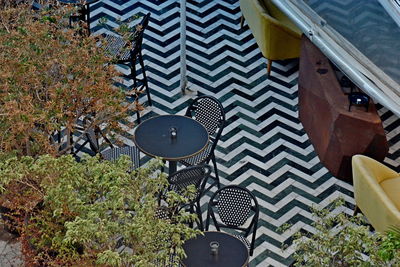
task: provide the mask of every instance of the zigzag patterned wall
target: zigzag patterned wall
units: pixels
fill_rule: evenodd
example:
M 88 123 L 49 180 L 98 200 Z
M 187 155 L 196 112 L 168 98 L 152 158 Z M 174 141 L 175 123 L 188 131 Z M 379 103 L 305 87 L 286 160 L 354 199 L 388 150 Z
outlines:
M 141 1 L 103 0 L 92 6 L 92 23 L 93 31 L 100 33 L 107 31 L 103 25 L 96 25 L 100 18 L 106 17 L 108 26 L 113 27 L 120 21 L 126 21 L 135 14 L 151 13 L 150 23 L 146 31 L 143 51 L 153 102 L 153 107 L 146 107 L 142 114 L 144 119 L 159 114 L 172 113 L 183 114 L 189 99 L 194 97 L 195 93 L 214 95 L 222 101 L 227 115 L 228 122 L 216 152 L 222 185 L 239 184 L 248 188 L 257 196 L 261 209 L 254 255 L 251 259 L 250 266 L 286 266 L 292 263 L 291 255 L 294 249 L 290 242 L 294 232 L 300 229 L 312 232 L 310 211 L 310 206 L 315 205 L 325 208 L 332 200 L 342 196 L 348 205 L 342 209 L 351 215 L 354 203 L 351 186 L 334 178 L 320 162 L 298 118 L 297 80 L 298 76 L 298 61 L 279 62 L 273 65 L 270 79 L 266 75 L 265 62 L 247 26 L 240 30 L 239 22 L 241 14 L 238 0 L 189 0 L 187 4 L 187 48 L 189 91 L 187 95 L 182 95 L 179 87 L 180 49 L 179 0 L 160 1 L 154 0 Z M 399 171 L 400 121 L 384 108 L 380 108 L 379 112 L 383 119 L 391 147 L 386 162 Z M 287 232 L 279 233 L 276 228 L 288 222 L 293 225 Z M 131 137 L 133 129 L 127 129 L 125 144 L 132 144 Z M 133 84 L 127 77 L 122 85 L 129 87 Z M 210 194 L 201 201 L 204 211 Z M 129 70 L 119 65 L 122 74 L 128 74 Z M 290 245 L 285 250 L 281 250 L 282 244 Z M 146 105 L 146 96 L 140 100 Z

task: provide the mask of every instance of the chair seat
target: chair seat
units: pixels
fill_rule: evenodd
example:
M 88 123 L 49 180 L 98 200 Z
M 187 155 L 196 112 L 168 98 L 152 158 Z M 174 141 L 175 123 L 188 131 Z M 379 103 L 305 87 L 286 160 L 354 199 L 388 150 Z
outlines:
M 400 193 L 399 195 L 400 189 L 400 177 L 394 177 L 394 178 L 383 180 L 380 184 L 383 190 L 391 201 L 392 201 L 397 208 L 398 209 L 400 210 Z
M 209 158 L 209 156 L 211 152 L 212 146 L 213 145 L 209 142 L 206 148 L 200 153 L 192 157 L 190 157 L 180 161 L 180 163 L 181 163 L 187 166 L 191 166 L 198 165 L 204 163 L 208 163 L 206 162 Z
M 104 42 L 105 44 L 104 50 L 108 56 L 114 57 L 121 61 L 128 61 L 130 58 L 130 50 L 128 44 L 128 42 L 121 37 L 112 35 L 107 35 Z
M 233 234 L 233 236 L 237 238 L 243 242 L 246 246 L 249 250 L 250 248 L 250 243 L 247 239 L 247 237 L 246 239 L 243 235 L 237 234 Z
M 170 220 L 170 215 L 168 210 L 164 207 L 159 207 L 155 212 L 155 217 L 159 219 L 166 220 Z
M 353 155 L 352 160 L 354 196 L 355 200 L 357 206 L 362 212 L 376 231 L 384 233 L 384 232 L 394 225 L 400 225 L 400 213 L 399 209 L 396 205 L 396 198 L 398 197 L 400 181 L 399 175 L 396 171 L 389 168 L 385 165 L 369 157 L 362 155 Z
M 127 146 L 123 147 L 117 147 L 106 150 L 100 153 L 105 160 L 113 161 L 117 160 L 121 155 L 128 155 L 130 158 L 132 162 L 132 166 L 130 169 L 131 171 L 139 167 L 140 167 L 140 158 L 139 151 L 136 147 L 132 146 Z

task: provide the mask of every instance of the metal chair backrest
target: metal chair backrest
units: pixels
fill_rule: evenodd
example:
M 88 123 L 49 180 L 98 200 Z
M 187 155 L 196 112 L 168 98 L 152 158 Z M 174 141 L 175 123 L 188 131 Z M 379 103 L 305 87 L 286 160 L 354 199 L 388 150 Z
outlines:
M 100 130 L 98 126 L 96 125 L 95 125 L 90 128 L 89 128 L 85 134 L 86 136 L 86 140 L 88 141 L 91 148 L 93 152 L 97 153 L 95 154 L 99 153 L 100 148 L 98 140 L 99 138 L 99 132 Z M 92 118 L 88 116 L 83 119 L 83 125 L 84 129 L 88 127 L 92 122 Z
M 203 125 L 206 129 L 210 137 L 210 141 L 214 143 L 212 150 L 214 149 L 221 135 L 223 129 L 225 125 L 225 113 L 222 105 L 220 101 L 214 97 L 210 96 L 200 96 L 193 100 L 187 109 L 185 115 L 194 119 Z
M 191 166 L 184 169 L 178 171 L 168 177 L 169 185 L 170 183 L 169 189 L 179 193 L 183 192 L 189 185 L 194 185 L 196 189 L 196 196 L 193 202 L 198 200 L 200 198 L 211 170 L 210 166 L 206 165 L 198 165 L 194 166 Z
M 78 125 L 74 128 L 81 131 L 85 131 L 85 135 L 84 142 L 75 150 L 75 154 L 82 150 L 83 146 L 84 148 L 87 143 L 89 143 L 90 148 L 93 152 L 95 154 L 101 153 L 100 152 L 99 138 L 101 137 L 105 140 L 111 148 L 115 147 L 113 145 L 103 133 L 98 125 L 92 125 L 93 123 L 93 117 L 91 116 L 85 116 L 81 122 L 82 126 Z
M 151 13 L 146 13 L 148 14 L 144 15 L 140 23 L 136 25 L 135 30 L 135 31 L 132 42 L 131 53 L 131 57 L 132 59 L 136 58 L 139 53 L 141 52 L 144 34 L 144 32 L 148 25 L 150 16 Z M 140 29 L 137 28 L 139 27 Z
M 251 233 L 253 233 L 252 240 L 250 247 L 250 256 L 254 248 L 254 244 L 259 214 L 259 206 L 256 198 L 248 189 L 235 185 L 229 185 L 216 191 L 209 201 L 208 211 L 206 225 L 207 230 L 209 226 L 209 219 L 212 218 L 214 225 L 219 232 L 221 228 L 235 229 L 243 232 L 243 236 L 246 237 Z M 215 213 L 219 215 L 219 220 L 216 219 Z M 247 227 L 243 226 L 250 220 L 250 222 Z

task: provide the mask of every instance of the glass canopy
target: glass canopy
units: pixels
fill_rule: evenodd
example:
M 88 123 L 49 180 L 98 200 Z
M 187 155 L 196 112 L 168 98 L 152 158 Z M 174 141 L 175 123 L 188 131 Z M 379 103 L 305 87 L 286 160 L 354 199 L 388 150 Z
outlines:
M 340 34 L 345 38 L 378 67 L 391 77 L 395 81 L 400 84 L 400 28 L 377 0 L 357 0 L 353 1 L 317 0 L 305 0 L 306 3 L 323 19 Z
M 399 0 L 289 0 L 272 0 L 274 4 L 284 12 L 322 52 L 360 88 L 378 102 L 400 117 L 400 27 L 396 22 L 400 23 L 400 9 L 398 4 Z

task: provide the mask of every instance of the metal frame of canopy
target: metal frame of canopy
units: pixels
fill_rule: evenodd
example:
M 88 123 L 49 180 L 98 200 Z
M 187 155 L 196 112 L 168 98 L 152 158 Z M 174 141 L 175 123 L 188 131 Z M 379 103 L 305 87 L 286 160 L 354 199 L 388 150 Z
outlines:
M 397 83 L 375 65 L 365 56 L 361 53 L 350 43 L 332 28 L 309 7 L 304 1 L 292 0 L 272 0 L 273 3 L 288 16 L 319 49 L 360 88 L 377 102 L 384 106 L 400 117 L 400 97 L 399 84 Z
M 181 52 L 180 59 L 180 85 L 181 91 L 184 95 L 187 85 L 187 73 L 186 52 L 186 0 L 181 0 L 180 3 L 180 22 L 181 28 L 180 37 L 181 41 L 180 48 Z
M 384 7 L 387 12 L 397 24 L 400 28 L 400 0 L 378 0 L 380 4 Z

